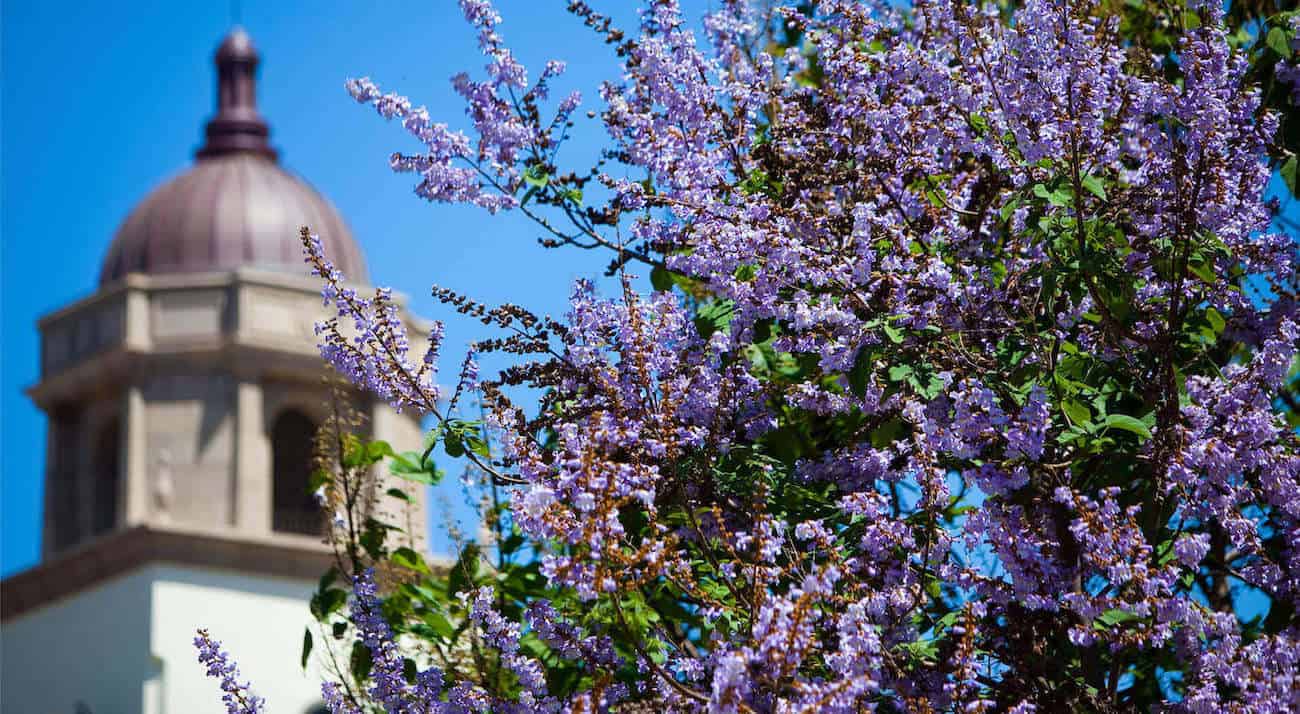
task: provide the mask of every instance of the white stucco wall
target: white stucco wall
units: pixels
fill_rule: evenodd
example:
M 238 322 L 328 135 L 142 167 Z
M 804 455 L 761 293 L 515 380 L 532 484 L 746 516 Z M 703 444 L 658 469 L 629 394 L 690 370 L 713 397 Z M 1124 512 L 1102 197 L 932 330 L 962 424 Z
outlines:
M 303 672 L 299 665 L 304 628 L 312 621 L 307 605 L 316 582 L 174 566 L 154 566 L 158 576 L 153 583 L 152 647 L 164 665 L 160 714 L 200 714 L 224 712 L 217 683 L 207 677 L 195 657 L 192 641 L 196 627 L 203 627 L 223 643 L 257 693 L 266 699 L 269 714 L 303 714 L 319 701 L 319 676 L 315 671 Z
M 5 622 L 0 628 L 0 710 L 17 714 L 76 714 L 79 701 L 96 714 L 140 712 L 145 693 L 159 672 L 151 657 L 149 608 L 152 600 L 153 573 L 137 571 Z
M 224 711 L 217 681 L 207 678 L 192 645 L 195 628 L 205 627 L 224 644 L 258 694 L 266 698 L 270 714 L 304 714 L 319 702 L 319 676 L 314 667 L 306 674 L 298 666 L 304 627 L 312 620 L 306 606 L 315 583 L 309 581 L 240 574 L 227 571 L 161 564 L 152 565 L 8 621 L 0 629 L 0 711 L 27 714 L 74 714 L 80 701 L 94 714 L 218 714 Z

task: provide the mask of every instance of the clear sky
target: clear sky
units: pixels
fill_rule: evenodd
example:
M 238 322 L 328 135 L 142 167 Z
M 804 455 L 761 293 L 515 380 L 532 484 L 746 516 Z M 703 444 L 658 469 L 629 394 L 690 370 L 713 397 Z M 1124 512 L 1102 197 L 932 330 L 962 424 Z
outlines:
M 45 420 L 22 392 L 38 378 L 37 317 L 92 293 L 109 242 L 130 209 L 162 181 L 188 167 L 214 105 L 213 51 L 233 23 L 227 2 L 43 2 L 15 0 L 3 3 L 3 177 L 0 291 L 3 337 L 0 361 L 0 573 L 8 574 L 36 563 L 39 551 Z M 350 224 L 367 256 L 372 279 L 409 295 L 417 314 L 447 320 L 446 372 L 453 372 L 468 342 L 487 333 L 437 304 L 428 294 L 434 282 L 491 303 L 508 301 L 560 314 L 573 278 L 600 275 L 604 257 L 571 250 L 547 251 L 534 242 L 539 233 L 521 216 L 490 216 L 481 210 L 430 204 L 414 197 L 410 177 L 391 174 L 386 159 L 393 150 L 413 148 L 401 129 L 351 101 L 342 86 L 349 76 L 369 75 L 384 87 L 401 90 L 453 125 L 464 125 L 463 105 L 447 80 L 459 70 L 480 71 L 483 63 L 453 0 L 362 2 L 243 2 L 239 19 L 262 53 L 258 100 L 284 164 L 333 200 Z M 589 106 L 597 106 L 596 86 L 613 67 L 613 52 L 563 10 L 564 0 L 501 0 L 502 34 L 531 69 L 552 57 L 569 61 L 568 79 L 555 87 L 557 96 L 579 87 Z M 593 156 L 602 133 L 580 130 L 569 155 L 585 160 Z M 453 477 L 438 497 L 456 500 L 459 489 Z

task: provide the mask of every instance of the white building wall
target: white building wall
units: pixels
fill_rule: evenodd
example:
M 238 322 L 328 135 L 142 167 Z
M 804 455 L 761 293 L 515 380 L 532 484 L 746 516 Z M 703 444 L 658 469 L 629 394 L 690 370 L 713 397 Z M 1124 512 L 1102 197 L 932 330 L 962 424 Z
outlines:
M 266 699 L 268 714 L 305 714 L 320 701 L 320 676 L 314 665 L 305 674 L 299 664 L 304 628 L 313 621 L 307 606 L 316 582 L 161 564 L 152 568 L 157 573 L 153 585 L 152 650 L 164 663 L 160 714 L 217 714 L 224 711 L 218 682 L 206 677 L 203 666 L 196 661 L 192 640 L 198 627 L 207 628 L 239 665 L 243 679 L 252 682 L 255 692 Z
M 161 564 L 149 566 L 5 622 L 0 631 L 0 709 L 7 714 L 76 714 L 79 701 L 93 714 L 214 714 L 225 712 L 218 681 L 208 678 L 192 644 L 196 628 L 207 628 L 240 666 L 242 678 L 253 682 L 255 692 L 266 699 L 269 714 L 305 714 L 319 703 L 319 668 L 313 663 L 305 674 L 299 665 L 304 628 L 312 621 L 307 604 L 316 583 L 306 580 L 251 575 L 206 568 Z
M 8 620 L 0 628 L 0 712 L 19 714 L 76 714 L 80 704 L 95 714 L 131 713 L 143 711 L 144 692 L 159 673 L 149 650 L 149 612 L 152 596 L 152 573 L 138 571 L 100 584 L 73 597 Z

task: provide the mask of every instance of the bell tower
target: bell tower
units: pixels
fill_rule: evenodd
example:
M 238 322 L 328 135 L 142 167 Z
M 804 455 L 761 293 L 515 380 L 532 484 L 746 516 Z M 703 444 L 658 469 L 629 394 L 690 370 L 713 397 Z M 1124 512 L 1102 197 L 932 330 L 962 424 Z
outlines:
M 330 397 L 321 382 L 329 374 L 315 347 L 314 322 L 322 317 L 318 282 L 307 275 L 298 233 L 302 224 L 320 232 L 345 274 L 363 288 L 367 277 L 360 251 L 334 207 L 305 182 L 283 170 L 268 140 L 271 130 L 256 108 L 256 70 L 261 60 L 248 33 L 236 27 L 215 52 L 217 108 L 192 168 L 150 194 L 127 218 L 109 248 L 96 294 L 42 319 L 42 378 L 29 394 L 48 416 L 44 556 L 50 558 L 115 531 L 138 527 L 197 530 L 224 537 L 297 542 L 299 536 L 319 541 L 322 517 L 306 490 L 311 467 L 311 433 L 325 420 Z M 418 424 L 362 393 L 350 391 L 347 405 L 367 418 L 375 436 L 414 448 L 421 442 Z M 427 332 L 420 321 L 407 315 L 413 334 Z
M 152 530 L 201 533 L 221 538 L 281 544 L 321 552 L 322 514 L 308 491 L 314 432 L 331 414 L 330 370 L 316 351 L 313 324 L 324 316 L 315 279 L 244 267 L 232 270 L 165 275 L 129 274 L 81 301 L 42 319 L 42 380 L 28 392 L 48 416 L 43 556 L 47 561 L 116 533 L 142 527 Z M 369 434 L 405 448 L 418 448 L 423 436 L 418 422 L 365 393 L 346 388 L 348 407 L 363 416 Z M 418 335 L 425 326 L 408 316 L 410 329 Z
M 247 33 L 237 28 L 221 42 L 215 56 L 217 108 L 192 166 L 151 193 L 127 217 L 109 246 L 95 293 L 41 319 L 41 377 L 28 394 L 48 417 L 42 563 L 5 580 L 0 611 L 4 648 L 22 656 L 6 658 L 0 710 L 73 712 L 81 702 L 93 711 L 190 712 L 221 701 L 194 659 L 190 641 L 195 627 L 209 627 L 273 688 L 263 693 L 274 711 L 302 712 L 319 700 L 318 679 L 298 669 L 298 649 L 310 620 L 307 602 L 334 555 L 321 537 L 327 521 L 308 492 L 313 433 L 331 414 L 330 370 L 317 351 L 314 323 L 324 317 L 318 281 L 307 274 L 298 233 L 304 224 L 322 236 L 327 254 L 361 293 L 370 289 L 362 253 L 335 207 L 305 181 L 283 169 L 269 141 L 270 128 L 256 108 L 256 71 L 261 59 Z M 368 437 L 384 439 L 400 449 L 420 448 L 421 423 L 361 391 L 347 388 L 341 398 L 364 422 Z M 423 508 L 380 497 L 380 516 L 408 531 L 415 547 L 423 549 L 427 524 Z M 416 351 L 428 324 L 402 309 Z M 415 485 L 377 473 L 380 494 L 393 485 L 414 493 Z M 94 653 L 100 641 L 114 646 Z

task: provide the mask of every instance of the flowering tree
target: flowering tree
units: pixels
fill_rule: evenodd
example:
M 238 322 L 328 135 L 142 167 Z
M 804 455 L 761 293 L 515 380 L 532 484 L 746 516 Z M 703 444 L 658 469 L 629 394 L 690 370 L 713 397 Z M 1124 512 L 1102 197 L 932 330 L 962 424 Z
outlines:
M 387 552 L 380 533 L 345 575 L 355 578 L 350 608 L 330 575 L 315 610 L 339 637 L 356 636 L 350 672 L 324 689 L 333 711 L 864 711 L 1295 711 L 1300 704 L 1300 446 L 1295 429 L 1295 360 L 1300 331 L 1294 239 L 1270 230 L 1273 212 L 1261 196 L 1274 169 L 1295 186 L 1295 13 L 1266 16 L 1199 0 L 1144 6 L 1041 0 L 1017 6 L 937 0 L 908 7 L 836 0 L 761 9 L 730 1 L 705 18 L 700 39 L 672 0 L 647 1 L 634 35 L 576 0 L 569 10 L 616 49 L 623 75 L 600 88 L 608 161 L 590 171 L 563 171 L 558 151 L 582 99 L 575 93 L 552 104 L 547 89 L 564 66 L 552 61 L 533 84 L 498 33 L 499 17 L 485 0 L 460 0 L 488 63 L 485 79 L 453 78 L 474 126 L 467 136 L 363 78 L 348 89 L 423 142 L 421 154 L 392 156 L 425 199 L 524 212 L 547 232 L 546 245 L 608 250 L 623 291 L 607 297 L 580 281 L 564 320 L 542 319 L 517 306 L 489 308 L 444 290 L 435 294 L 503 332 L 474 351 L 515 354 L 517 363 L 494 378 L 480 378 L 471 353 L 452 391 L 437 386 L 437 334 L 424 360 L 413 359 L 389 296 L 352 293 L 313 239 L 304 242 L 340 318 L 321 325 L 323 354 L 343 373 L 400 406 L 436 416 L 429 452 L 404 455 L 359 444 L 346 469 L 390 458 L 401 472 L 426 475 L 434 444 L 465 457 L 504 495 L 488 519 L 501 535 L 495 564 L 470 547 L 449 575 L 436 577 L 410 550 Z M 488 407 L 484 423 L 461 420 L 456 404 L 472 392 Z M 535 409 L 516 405 L 521 387 L 543 395 Z M 654 290 L 640 295 L 630 273 L 648 273 Z

